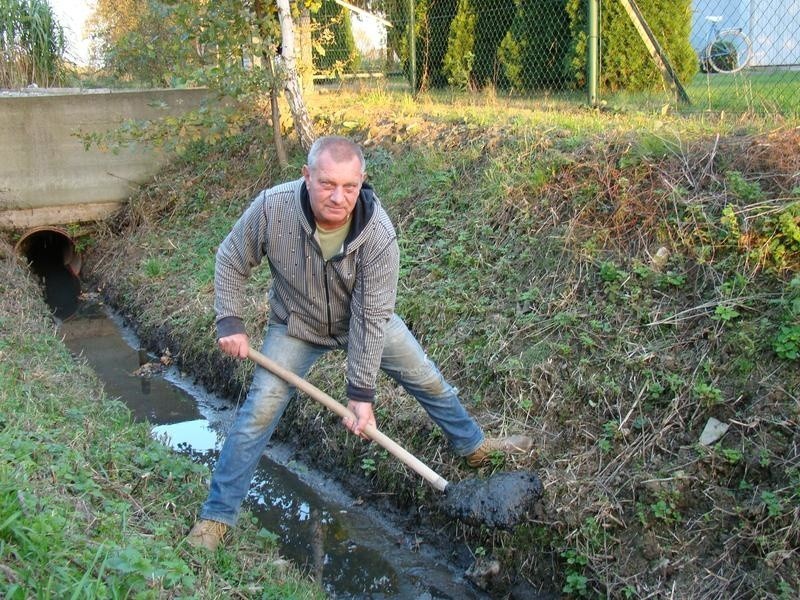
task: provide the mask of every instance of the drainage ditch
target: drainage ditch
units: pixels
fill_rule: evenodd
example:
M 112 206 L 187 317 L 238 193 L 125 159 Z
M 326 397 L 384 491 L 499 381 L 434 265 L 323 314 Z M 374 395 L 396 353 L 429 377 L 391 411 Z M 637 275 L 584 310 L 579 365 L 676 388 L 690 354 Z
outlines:
M 277 536 L 283 555 L 305 570 L 318 581 L 332 598 L 462 599 L 487 598 L 464 578 L 463 573 L 436 551 L 417 544 L 416 536 L 386 521 L 384 516 L 357 502 L 332 480 L 294 460 L 292 448 L 272 444 L 262 459 L 246 504 L 263 527 Z M 138 341 L 116 316 L 100 304 L 88 302 L 77 306 L 73 316 L 62 323 L 61 330 L 67 345 L 73 353 L 84 356 L 103 382 L 109 396 L 118 398 L 127 404 L 136 419 L 149 421 L 153 427 L 153 435 L 193 460 L 213 467 L 234 413 L 230 403 L 206 392 L 172 367 L 166 368 L 155 358 L 139 348 Z

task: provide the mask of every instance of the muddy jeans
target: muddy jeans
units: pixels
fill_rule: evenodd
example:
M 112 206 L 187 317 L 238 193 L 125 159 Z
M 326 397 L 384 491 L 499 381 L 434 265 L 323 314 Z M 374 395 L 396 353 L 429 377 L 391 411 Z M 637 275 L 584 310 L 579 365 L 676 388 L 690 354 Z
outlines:
M 212 476 L 209 495 L 201 510 L 200 517 L 232 525 L 236 522 L 241 504 L 247 493 L 258 462 L 290 399 L 294 388 L 258 365 L 246 399 L 239 412 L 222 448 Z M 381 369 L 403 386 L 406 391 L 416 398 L 432 419 L 443 431 L 457 455 L 466 456 L 479 447 L 484 438 L 481 428 L 462 406 L 455 388 L 448 384 L 401 319 L 394 314 L 386 327 Z M 262 353 L 303 378 L 316 360 L 332 349 L 308 343 L 288 335 L 285 325 L 271 323 L 268 328 L 262 349 Z

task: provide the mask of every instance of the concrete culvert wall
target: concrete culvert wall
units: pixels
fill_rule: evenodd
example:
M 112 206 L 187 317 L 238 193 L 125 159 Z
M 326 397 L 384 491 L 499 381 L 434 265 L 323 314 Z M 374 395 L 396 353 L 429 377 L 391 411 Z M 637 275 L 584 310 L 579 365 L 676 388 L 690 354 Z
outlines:
M 55 227 L 39 227 L 26 232 L 16 245 L 16 251 L 27 260 L 32 271 L 42 282 L 47 303 L 53 310 L 56 316 L 63 319 L 72 315 L 77 310 L 80 287 L 79 275 L 82 262 L 80 255 L 76 250 L 74 242 L 65 230 Z

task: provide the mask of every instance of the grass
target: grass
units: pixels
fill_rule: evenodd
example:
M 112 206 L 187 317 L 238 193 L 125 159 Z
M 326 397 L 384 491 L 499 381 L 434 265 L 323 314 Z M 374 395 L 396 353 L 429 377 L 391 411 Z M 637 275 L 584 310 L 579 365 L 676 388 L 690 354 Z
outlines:
M 504 469 L 536 469 L 546 484 L 546 499 L 534 521 L 509 533 L 452 524 L 435 512 L 433 493 L 384 453 L 350 440 L 333 419 L 312 403 L 293 402 L 277 435 L 301 443 L 322 468 L 342 469 L 399 506 L 427 514 L 435 531 L 501 561 L 505 568 L 489 589 L 500 598 L 514 586 L 526 585 L 576 597 L 647 597 L 679 591 L 690 598 L 792 597 L 798 590 L 800 532 L 794 511 L 800 497 L 796 435 L 800 386 L 796 359 L 800 335 L 800 246 L 796 238 L 800 131 L 789 116 L 681 117 L 672 114 L 571 109 L 554 101 L 532 109 L 494 96 L 411 96 L 373 89 L 363 94 L 319 94 L 309 99 L 318 131 L 350 135 L 366 148 L 369 175 L 397 228 L 402 255 L 398 309 L 489 434 L 529 433 L 538 440 L 536 457 L 507 458 Z M 257 119 L 250 129 L 219 147 L 201 147 L 133 199 L 128 216 L 100 238 L 88 263 L 112 301 L 139 324 L 141 336 L 160 348 L 169 347 L 184 367 L 235 397 L 250 377 L 246 366 L 222 359 L 214 350 L 212 299 L 207 264 L 213 248 L 259 188 L 296 175 L 304 159 L 294 146 L 291 173 L 264 167 L 263 125 Z M 453 481 L 471 476 L 412 399 L 382 379 L 377 409 L 379 426 Z M 245 320 L 255 343 L 266 321 L 265 269 L 251 283 Z M 341 394 L 342 356 L 332 356 L 312 372 L 311 381 L 335 396 Z M 707 447 L 697 441 L 711 417 L 731 426 L 719 444 Z
M 772 115 L 797 118 L 800 114 L 800 69 L 779 69 L 751 68 L 732 74 L 704 73 L 700 72 L 689 82 L 684 82 L 684 87 L 691 101 L 691 105 L 676 105 L 673 97 L 662 91 L 635 93 L 622 92 L 601 95 L 605 105 L 631 111 L 659 111 L 663 106 L 686 115 L 704 111 L 715 113 Z
M 755 67 L 732 74 L 723 74 L 698 72 L 692 80 L 682 83 L 691 101 L 690 105 L 676 104 L 674 96 L 663 89 L 641 92 L 616 92 L 600 91 L 599 101 L 604 110 L 618 111 L 630 118 L 643 114 L 676 113 L 688 116 L 704 112 L 713 117 L 722 114 L 734 115 L 753 114 L 768 118 L 797 118 L 800 114 L 800 70 L 796 67 L 777 68 Z M 586 91 L 568 91 L 545 95 L 507 96 L 503 91 L 488 88 L 468 95 L 454 90 L 432 90 L 421 95 L 419 99 L 424 107 L 428 100 L 445 105 L 479 105 L 485 107 L 494 104 L 503 115 L 502 120 L 517 111 L 522 114 L 547 115 L 556 123 L 563 117 L 573 122 L 587 102 Z M 399 88 L 407 91 L 407 83 L 375 83 L 341 84 L 344 89 L 358 90 L 362 97 L 371 93 L 379 95 L 388 88 Z M 491 118 L 491 111 L 484 111 L 485 118 Z
M 699 73 L 687 87 L 687 92 L 698 106 L 708 110 L 739 112 L 766 112 L 770 114 L 796 115 L 800 114 L 800 70 L 775 70 L 747 69 L 735 74 L 715 74 Z
M 0 596 L 9 600 L 29 598 L 220 598 L 243 597 L 282 598 L 320 598 L 324 595 L 280 559 L 275 546 L 255 534 L 257 528 L 245 518 L 244 535 L 233 540 L 233 545 L 212 555 L 187 548 L 182 540 L 205 494 L 208 471 L 150 438 L 149 425 L 133 423 L 129 411 L 120 403 L 107 397 L 90 369 L 72 357 L 59 339 L 37 288 L 25 270 L 3 246 L 0 258 L 0 333 L 0 587 Z
M 33 84 L 45 87 L 59 83 L 65 77 L 65 39 L 62 26 L 58 22 L 52 8 L 45 0 L 0 0 L 0 57 L 0 87 L 23 87 Z

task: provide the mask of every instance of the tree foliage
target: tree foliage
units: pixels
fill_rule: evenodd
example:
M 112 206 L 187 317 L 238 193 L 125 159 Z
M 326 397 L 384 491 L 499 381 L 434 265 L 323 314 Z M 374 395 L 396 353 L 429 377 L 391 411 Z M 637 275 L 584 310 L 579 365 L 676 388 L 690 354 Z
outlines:
M 276 55 L 279 36 L 274 10 L 258 19 L 254 3 L 244 3 L 240 0 L 176 0 L 169 2 L 154 0 L 125 0 L 117 13 L 111 0 L 98 0 L 98 12 L 94 23 L 95 35 L 101 39 L 105 66 L 116 79 L 149 86 L 190 87 L 207 87 L 212 94 L 212 101 L 180 118 L 171 118 L 158 122 L 130 123 L 112 139 L 102 134 L 86 136 L 87 143 L 126 143 L 133 140 L 166 146 L 181 152 L 198 140 L 213 144 L 238 132 L 253 110 L 258 110 L 257 100 L 280 82 L 266 68 L 252 68 L 255 63 Z
M 97 0 L 96 12 L 88 23 L 95 43 L 94 49 L 109 76 L 117 81 L 152 86 L 170 86 L 171 68 L 178 68 L 198 61 L 192 52 L 198 50 L 177 42 L 176 36 L 180 27 L 175 15 L 177 7 L 173 4 L 151 0 Z
M 65 72 L 65 52 L 66 48 L 63 28 L 58 22 L 49 3 L 45 0 L 0 0 L 0 87 L 19 87 L 34 84 L 45 87 L 61 83 Z
M 176 0 L 168 2 L 159 0 L 124 0 L 120 3 L 110 0 L 98 0 L 98 9 L 92 24 L 105 66 L 116 79 L 158 86 L 187 85 L 203 85 L 219 91 L 225 95 L 238 98 L 266 82 L 250 69 L 254 57 L 274 53 L 279 35 L 273 9 L 266 19 L 256 17 L 255 3 L 238 0 Z
M 288 81 L 281 67 L 279 52 L 282 37 L 275 3 L 262 0 L 127 0 L 119 6 L 109 0 L 98 0 L 98 12 L 93 23 L 95 34 L 100 40 L 105 64 L 115 78 L 149 86 L 206 87 L 216 96 L 212 101 L 180 118 L 166 119 L 159 123 L 131 123 L 117 135 L 117 142 L 126 143 L 132 139 L 167 145 L 181 152 L 194 140 L 214 143 L 237 133 L 254 112 L 263 110 L 263 99 L 285 88 Z M 85 142 L 107 145 L 115 141 L 102 134 L 85 136 Z M 273 128 L 281 128 L 279 115 L 273 110 Z

